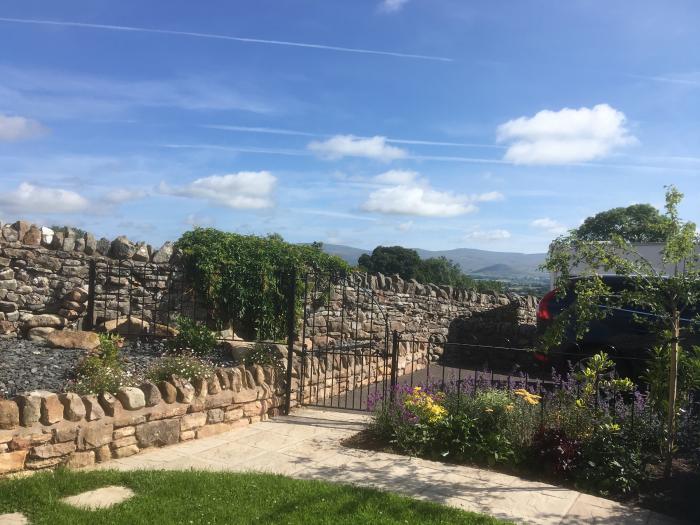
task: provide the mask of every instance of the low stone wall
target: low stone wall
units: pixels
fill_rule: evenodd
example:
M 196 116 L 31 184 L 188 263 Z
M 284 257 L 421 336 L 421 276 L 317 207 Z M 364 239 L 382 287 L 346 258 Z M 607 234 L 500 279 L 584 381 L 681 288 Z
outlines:
M 292 380 L 293 399 L 304 404 L 329 403 L 331 398 L 343 395 L 347 392 L 356 391 L 356 397 L 360 395 L 359 390 L 365 389 L 362 395 L 366 397 L 369 391 L 375 391 L 370 386 L 379 383 L 390 384 L 392 371 L 391 354 L 391 346 L 388 346 L 388 355 L 383 355 L 383 347 L 374 347 L 378 350 L 371 353 L 367 347 L 340 351 L 308 351 L 303 359 L 295 357 L 293 365 Z M 399 342 L 396 369 L 399 377 L 425 368 L 440 355 L 443 349 L 442 344 L 408 339 Z
M 34 392 L 9 400 L 0 400 L 0 474 L 51 468 L 61 465 L 80 467 L 136 454 L 144 449 L 169 445 L 188 440 L 206 437 L 250 424 L 278 413 L 284 402 L 283 384 L 275 368 L 257 366 L 241 368 L 220 368 L 208 381 L 195 381 L 194 385 L 182 379 L 174 377 L 160 384 L 146 383 L 139 388 L 131 387 L 121 389 L 115 397 L 109 394 L 80 396 L 73 393 Z

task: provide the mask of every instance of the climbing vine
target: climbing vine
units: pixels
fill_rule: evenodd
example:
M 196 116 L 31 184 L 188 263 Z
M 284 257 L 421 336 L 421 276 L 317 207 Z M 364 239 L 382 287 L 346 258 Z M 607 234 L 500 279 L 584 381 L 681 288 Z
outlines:
M 282 237 L 276 234 L 263 237 L 230 233 L 211 228 L 197 228 L 186 233 L 176 242 L 176 248 L 181 251 L 186 275 L 200 293 L 205 297 L 214 318 L 221 322 L 222 326 L 232 323 L 237 334 L 247 339 L 272 340 L 282 340 L 286 333 L 286 319 L 287 295 L 290 284 L 290 276 L 295 274 L 299 283 L 308 271 L 317 271 L 323 273 L 342 273 L 349 269 L 348 265 L 340 258 L 326 254 L 316 245 L 297 245 L 285 242 Z M 301 286 L 297 286 L 297 308 L 301 301 Z

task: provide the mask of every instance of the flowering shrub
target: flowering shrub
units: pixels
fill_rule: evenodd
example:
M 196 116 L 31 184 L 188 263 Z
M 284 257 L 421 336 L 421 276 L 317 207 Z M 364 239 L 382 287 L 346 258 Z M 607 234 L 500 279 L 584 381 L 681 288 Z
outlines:
M 209 361 L 192 354 L 184 354 L 175 356 L 166 356 L 159 359 L 146 370 L 145 375 L 146 379 L 156 383 L 162 381 L 168 380 L 173 374 L 191 382 L 195 379 L 202 378 L 206 378 L 212 375 L 214 371 L 214 366 Z
M 371 429 L 376 435 L 405 453 L 432 458 L 492 465 L 500 463 L 516 465 L 568 479 L 577 485 L 604 494 L 633 492 L 644 478 L 646 465 L 660 459 L 660 445 L 663 439 L 663 422 L 645 393 L 641 393 L 630 380 L 614 377 L 613 363 L 602 353 L 591 358 L 579 372 L 572 371 L 564 377 L 555 376 L 553 383 L 535 390 L 527 382 L 483 384 L 478 378 L 467 381 L 450 381 L 413 387 L 400 386 L 388 397 L 373 399 L 374 417 Z
M 75 392 L 82 395 L 89 394 L 99 394 L 105 392 L 115 394 L 120 387 L 131 386 L 136 382 L 130 372 L 124 370 L 123 364 L 120 354 L 120 349 L 123 345 L 123 338 L 115 334 L 99 334 L 100 344 L 96 350 L 85 357 L 77 366 L 73 377 L 66 386 L 66 390 Z

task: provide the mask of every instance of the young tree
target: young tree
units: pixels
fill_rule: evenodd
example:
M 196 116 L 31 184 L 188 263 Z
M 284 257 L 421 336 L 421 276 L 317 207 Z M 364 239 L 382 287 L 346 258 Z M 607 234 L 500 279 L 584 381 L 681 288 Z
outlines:
M 638 318 L 652 325 L 668 349 L 669 353 L 666 418 L 668 435 L 665 447 L 666 457 L 666 473 L 670 473 L 678 408 L 677 395 L 679 353 L 688 334 L 696 329 L 699 319 L 684 320 L 688 315 L 695 316 L 700 298 L 700 268 L 696 247 L 698 240 L 695 223 L 682 221 L 678 214 L 678 206 L 684 195 L 670 185 L 666 192 L 666 203 L 661 234 L 663 268 L 658 268 L 639 253 L 630 240 L 617 233 L 612 233 L 607 241 L 594 241 L 574 230 L 569 235 L 556 239 L 552 244 L 544 268 L 557 275 L 557 289 L 563 292 L 570 286 L 575 286 L 575 301 L 553 325 L 544 340 L 547 346 L 560 343 L 567 328 L 574 322 L 576 337 L 584 336 L 590 321 L 603 318 L 615 307 L 635 307 L 641 314 Z M 600 277 L 601 273 L 629 276 L 629 285 L 620 294 L 613 294 Z M 571 282 L 572 275 L 586 277 Z M 608 307 L 600 308 L 601 303 Z

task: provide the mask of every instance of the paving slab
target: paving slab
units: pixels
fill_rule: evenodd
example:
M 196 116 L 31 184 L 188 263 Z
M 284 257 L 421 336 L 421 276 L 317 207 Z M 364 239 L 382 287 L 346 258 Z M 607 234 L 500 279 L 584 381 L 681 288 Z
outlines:
M 282 416 L 242 429 L 199 440 L 190 441 L 98 465 L 92 468 L 183 470 L 192 469 L 242 472 L 252 471 L 282 474 L 301 479 L 315 479 L 375 488 L 407 495 L 414 498 L 432 501 L 525 524 L 548 525 L 681 525 L 677 521 L 649 511 L 540 482 L 529 481 L 490 470 L 448 464 L 386 453 L 346 448 L 341 445 L 342 440 L 364 429 L 369 421 L 368 413 L 322 409 L 302 409 L 289 416 Z
M 64 498 L 61 501 L 66 504 L 79 508 L 87 510 L 96 510 L 109 508 L 125 501 L 136 495 L 130 488 L 119 486 L 108 486 L 102 488 L 80 493 L 80 494 Z
M 0 514 L 0 525 L 27 525 L 29 522 L 27 518 L 21 513 L 7 513 L 5 514 Z

